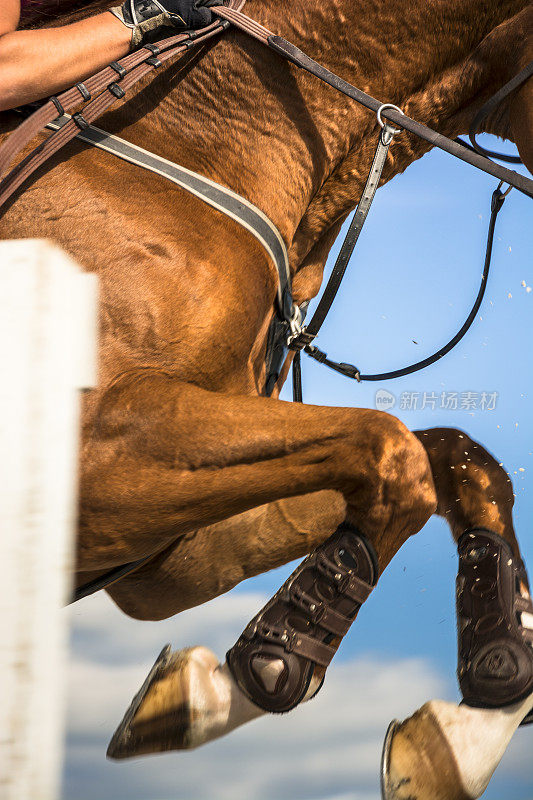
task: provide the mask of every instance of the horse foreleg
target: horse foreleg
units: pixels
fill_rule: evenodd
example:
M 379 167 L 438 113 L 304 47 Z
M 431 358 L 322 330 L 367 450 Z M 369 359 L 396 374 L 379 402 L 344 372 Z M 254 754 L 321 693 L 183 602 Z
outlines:
M 409 535 L 420 529 L 436 507 L 428 458 L 417 440 L 395 418 L 362 410 L 312 408 L 256 398 L 221 397 L 191 387 L 175 386 L 165 377 L 148 380 L 148 384 L 163 380 L 165 391 L 157 409 L 157 418 L 167 411 L 167 431 L 157 419 L 158 436 L 152 445 L 147 430 L 148 410 L 153 410 L 156 394 L 151 386 L 135 416 L 135 395 L 129 391 L 125 420 L 116 426 L 121 438 L 121 458 L 117 465 L 111 458 L 91 487 L 109 497 L 117 480 L 120 501 L 137 509 L 136 529 L 131 530 L 132 513 L 116 513 L 104 520 L 121 538 L 130 535 L 138 557 L 144 553 L 139 545 L 149 547 L 149 530 L 159 531 L 190 532 L 200 523 L 211 523 L 264 502 L 323 488 L 334 489 L 343 495 L 348 520 L 372 542 L 381 568 Z M 217 708 L 211 731 L 203 722 L 211 713 L 205 696 L 228 697 L 225 666 L 219 669 L 203 655 L 189 651 L 186 658 L 163 658 L 111 748 L 111 755 L 123 756 L 197 744 L 224 730 L 218 723 L 228 708 Z M 128 446 L 136 457 L 131 464 L 136 469 L 131 482 L 137 490 L 133 493 L 118 470 L 124 468 Z M 328 616 L 337 631 L 350 625 L 348 607 Z M 333 652 L 338 642 L 319 646 L 318 666 Z M 156 738 L 157 721 L 174 735 Z M 184 720 L 195 717 L 203 723 L 184 731 Z M 335 582 L 337 570 L 343 579 L 350 568 L 339 566 L 329 580 Z M 374 584 L 379 571 L 362 579 Z M 148 450 L 151 472 L 143 473 Z M 346 592 L 355 591 L 350 573 Z M 190 425 L 190 435 L 183 432 L 185 419 Z M 202 670 L 207 678 L 203 685 L 198 672 Z M 106 543 L 99 526 L 99 542 Z M 208 682 L 216 674 L 222 682 Z M 313 678 L 320 682 L 320 667 Z M 171 402 L 167 396 L 174 390 Z
M 306 555 L 331 534 L 346 517 L 346 503 L 341 492 L 327 490 L 272 502 L 177 538 L 171 545 L 140 568 L 106 589 L 113 599 L 124 612 L 137 619 L 150 620 L 166 619 L 186 610 L 203 604 L 229 591 L 243 580 L 276 568 Z
M 514 636 L 521 639 L 517 651 L 510 640 L 496 658 L 495 650 L 493 684 L 491 690 L 488 660 L 478 655 L 472 665 L 460 664 L 459 675 L 462 689 L 475 704 L 498 706 L 520 699 L 517 694 L 526 695 L 533 686 L 533 610 L 528 579 L 513 524 L 512 513 L 514 494 L 511 479 L 494 457 L 465 433 L 454 429 L 433 429 L 414 432 L 426 449 L 431 465 L 438 501 L 436 513 L 446 519 L 459 546 L 459 569 L 457 589 L 461 649 L 465 652 L 479 647 L 471 637 L 482 636 L 487 640 L 479 645 L 483 652 L 491 647 L 491 638 L 497 642 L 507 635 L 505 631 L 512 628 Z M 519 688 L 508 675 L 504 682 L 505 663 L 504 651 L 508 652 L 512 662 L 518 659 L 517 669 L 526 682 Z M 476 663 L 484 674 L 484 685 L 476 686 Z M 470 599 L 464 595 L 468 592 L 472 595 Z M 498 566 L 488 566 L 492 562 Z M 499 672 L 497 662 L 501 662 Z
M 518 558 L 520 553 L 513 525 L 512 514 L 514 496 L 512 483 L 506 471 L 484 447 L 473 440 L 463 431 L 450 428 L 435 428 L 413 432 L 424 446 L 430 460 L 437 497 L 437 514 L 446 520 L 456 541 L 467 529 L 480 528 L 490 529 L 506 540 Z
M 106 390 L 100 401 L 92 430 L 84 439 L 80 493 L 80 520 L 78 540 L 78 570 L 101 570 L 163 551 L 180 536 L 273 501 L 326 489 L 341 492 L 347 504 L 347 517 L 367 535 L 379 539 L 392 516 L 395 520 L 390 533 L 401 542 L 425 523 L 435 506 L 433 483 L 426 453 L 417 440 L 397 419 L 381 412 L 359 409 L 315 407 L 256 397 L 222 395 L 197 388 L 165 373 L 147 370 L 124 376 Z
M 166 616 L 193 605 L 193 599 L 202 602 L 227 590 L 240 580 L 287 562 L 321 546 L 346 517 L 346 502 L 339 492 L 324 491 L 278 501 L 201 530 L 182 539 L 132 576 L 110 588 L 110 594 L 126 612 L 141 617 L 152 616 L 154 595 L 163 593 L 166 605 L 154 604 Z M 109 754 L 116 758 L 169 749 L 191 748 L 224 734 L 266 712 L 248 699 L 238 687 L 226 664 L 220 664 L 217 657 L 204 647 L 192 647 L 177 653 L 163 652 L 149 678 L 136 698 L 111 743 Z M 316 669 L 305 700 L 319 687 L 325 670 Z
M 415 433 L 426 448 L 432 467 L 438 500 L 437 512 L 448 521 L 455 539 L 459 541 L 460 565 L 457 585 L 459 644 L 459 681 L 469 702 L 486 708 L 433 701 L 428 703 L 402 724 L 392 723 L 384 745 L 382 784 L 383 797 L 388 800 L 473 800 L 483 793 L 515 730 L 532 713 L 533 701 L 533 619 L 528 584 L 512 522 L 513 490 L 508 475 L 490 454 L 461 431 L 450 429 L 434 429 Z

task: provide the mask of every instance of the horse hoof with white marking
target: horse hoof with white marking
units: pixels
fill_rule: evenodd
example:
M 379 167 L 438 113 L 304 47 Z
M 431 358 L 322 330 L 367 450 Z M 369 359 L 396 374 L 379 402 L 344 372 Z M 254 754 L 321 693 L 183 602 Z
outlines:
M 173 750 L 191 749 L 224 735 L 240 725 L 265 713 L 247 699 L 237 686 L 226 665 L 222 665 L 210 649 L 200 646 L 187 648 L 173 654 L 168 644 L 162 651 L 141 688 L 135 697 L 112 738 L 107 751 L 107 757 L 114 759 L 121 759 Z
M 435 700 L 425 704 L 404 722 L 392 721 L 386 736 L 382 758 L 382 800 L 475 800 L 484 792 L 516 729 L 533 707 L 533 693 L 524 700 L 500 709 L 476 708 Z

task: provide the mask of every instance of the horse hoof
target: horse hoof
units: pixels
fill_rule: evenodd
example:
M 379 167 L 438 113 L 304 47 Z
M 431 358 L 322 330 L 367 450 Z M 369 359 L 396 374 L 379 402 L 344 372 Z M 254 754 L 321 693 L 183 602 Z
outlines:
M 173 654 L 169 644 L 161 652 L 140 690 L 134 698 L 123 719 L 114 734 L 108 747 L 107 756 L 112 759 L 121 759 L 173 750 L 189 749 L 194 746 L 194 720 L 210 711 L 204 707 L 210 702 L 209 693 L 193 692 L 195 684 L 206 683 L 205 677 L 220 665 L 213 653 L 204 647 L 192 647 Z M 197 700 L 196 707 L 191 706 L 191 698 L 194 694 Z
M 533 693 L 517 703 L 501 708 L 478 708 L 435 700 L 427 703 L 412 716 L 402 723 L 395 721 L 389 726 L 383 749 L 381 782 L 383 800 L 475 800 L 483 794 L 515 731 L 533 707 Z
M 463 789 L 460 774 L 452 751 L 441 728 L 439 721 L 432 712 L 431 703 L 427 703 L 411 717 L 401 723 L 395 720 L 389 726 L 383 747 L 381 767 L 381 792 L 383 800 L 473 800 Z
M 221 665 L 215 655 L 205 647 L 191 647 L 172 654 L 169 644 L 162 651 L 113 736 L 107 750 L 107 756 L 112 759 L 121 759 L 174 750 L 191 749 L 226 734 L 238 726 L 263 714 L 262 710 L 250 702 L 237 686 L 226 664 Z

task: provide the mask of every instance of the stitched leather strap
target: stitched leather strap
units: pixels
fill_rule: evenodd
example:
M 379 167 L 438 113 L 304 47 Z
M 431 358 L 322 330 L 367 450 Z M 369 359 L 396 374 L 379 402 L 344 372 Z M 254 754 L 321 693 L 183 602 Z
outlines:
M 287 652 L 291 652 L 313 662 L 318 665 L 324 667 L 328 667 L 337 649 L 329 646 L 310 637 L 302 633 L 297 634 L 292 634 L 290 644 L 287 648 Z
M 105 112 L 117 99 L 110 85 L 117 85 L 117 66 L 127 73 L 120 80 L 120 86 L 125 93 L 148 74 L 170 59 L 183 54 L 191 48 L 207 41 L 227 29 L 229 22 L 218 19 L 210 25 L 200 30 L 181 33 L 141 48 L 100 71 L 84 82 L 84 88 L 93 99 L 83 107 L 83 119 L 90 124 Z M 57 118 L 59 107 L 65 113 L 69 113 L 80 105 L 80 90 L 75 86 L 40 106 L 0 145 L 0 209 L 18 188 L 45 162 L 78 134 L 79 129 L 74 120 L 37 147 L 19 164 L 6 175 L 6 171 L 15 158 L 47 124 Z M 246 0 L 228 0 L 228 9 L 241 9 Z M 154 55 L 160 57 L 154 61 Z
M 364 225 L 377 190 L 393 136 L 392 126 L 386 124 L 381 131 L 379 137 L 373 160 L 363 192 L 341 247 L 331 274 L 315 311 L 308 325 L 296 336 L 289 343 L 290 348 L 296 350 L 307 349 L 320 330 L 337 294 L 359 237 Z
M 229 21 L 292 63 L 317 77 L 337 90 L 376 113 L 384 104 L 341 78 L 309 57 L 294 45 L 237 11 L 226 7 L 213 8 L 213 14 Z M 488 159 L 407 116 L 390 108 L 383 112 L 383 118 L 427 141 L 431 145 L 451 154 L 477 168 L 520 190 L 530 197 L 533 197 L 533 180 L 514 171 L 493 163 Z
M 332 561 L 321 551 L 316 559 L 316 567 L 319 572 L 333 582 L 339 593 L 360 604 L 366 601 L 374 587 L 361 579 L 347 568 Z
M 92 125 L 77 134 L 77 138 L 137 166 L 162 176 L 193 194 L 214 208 L 232 218 L 249 231 L 261 244 L 273 262 L 278 273 L 278 305 L 280 317 L 291 312 L 283 298 L 290 297 L 292 301 L 290 278 L 289 261 L 285 243 L 279 231 L 269 218 L 256 206 L 240 195 L 200 174 L 174 163 Z M 69 124 L 70 117 L 66 115 L 48 124 L 48 129 L 59 130 Z
M 152 69 L 160 67 L 164 61 L 217 34 L 230 22 L 299 67 L 309 72 L 367 108 L 383 115 L 388 120 L 415 134 L 429 143 L 496 177 L 533 198 L 533 181 L 513 171 L 495 164 L 459 141 L 453 141 L 404 115 L 393 107 L 384 108 L 382 103 L 342 79 L 316 62 L 289 42 L 239 12 L 244 0 L 229 0 L 228 6 L 211 9 L 219 20 L 203 30 L 178 35 L 146 47 L 111 65 L 96 75 L 46 103 L 18 128 L 0 147 L 0 176 L 20 151 L 43 126 L 54 119 L 59 109 L 68 111 L 79 102 L 80 91 L 85 100 L 101 90 L 100 95 L 87 105 L 83 114 L 76 113 L 65 127 L 32 152 L 0 182 L 0 208 L 37 168 L 82 130 L 87 130 L 91 122 L 103 113 L 114 101 Z M 343 257 L 328 284 L 315 315 L 304 332 L 299 321 L 293 329 L 291 339 L 297 349 L 303 349 L 316 360 L 349 377 L 359 380 L 382 380 L 410 374 L 436 361 L 452 349 L 467 331 L 474 318 L 484 293 L 496 216 L 503 201 L 493 195 L 493 207 L 500 204 L 491 217 L 484 274 L 476 302 L 465 324 L 452 340 L 430 357 L 400 370 L 376 374 L 361 374 L 358 368 L 351 364 L 335 362 L 311 343 L 331 306 L 347 266 L 348 261 L 362 226 L 356 213 L 343 248 Z M 497 93 L 498 102 L 533 74 L 533 61 Z M 285 290 L 278 299 L 282 317 L 292 324 L 298 315 L 289 292 Z M 297 354 L 293 379 L 294 400 L 302 400 L 300 358 Z M 364 196 L 357 211 L 363 212 Z M 119 88 L 116 80 L 117 72 L 122 83 Z
M 352 623 L 351 619 L 337 612 L 333 609 L 323 602 L 320 602 L 315 598 L 305 592 L 298 586 L 293 586 L 290 590 L 290 597 L 291 603 L 297 608 L 303 610 L 311 622 L 316 625 L 337 636 L 344 636 L 348 631 Z
M 328 667 L 337 649 L 332 647 L 303 633 L 291 631 L 287 628 L 259 621 L 254 628 L 252 637 L 248 634 L 249 638 L 257 637 L 271 644 L 277 644 L 287 653 L 293 653 L 321 666 Z

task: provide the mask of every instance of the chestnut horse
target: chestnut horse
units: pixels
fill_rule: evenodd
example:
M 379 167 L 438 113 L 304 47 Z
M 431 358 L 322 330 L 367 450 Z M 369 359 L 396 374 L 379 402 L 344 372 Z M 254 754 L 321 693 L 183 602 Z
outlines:
M 277 289 L 277 271 L 257 241 L 239 225 L 176 186 L 78 142 L 68 147 L 69 158 L 56 157 L 10 205 L 3 220 L 3 238 L 48 237 L 61 244 L 85 269 L 99 273 L 101 290 L 101 346 L 99 387 L 84 399 L 76 579 L 80 585 L 113 567 L 145 557 L 150 561 L 107 589 L 122 611 L 138 619 L 164 619 L 226 592 L 242 580 L 303 556 L 322 544 L 346 519 L 371 541 L 382 572 L 403 543 L 435 513 L 445 517 L 456 540 L 466 529 L 482 527 L 501 535 L 520 558 L 512 520 L 513 490 L 507 474 L 484 448 L 456 429 L 410 431 L 394 417 L 375 410 L 319 407 L 281 402 L 276 398 L 288 370 L 287 363 L 272 398 L 264 397 L 266 339 Z M 163 68 L 127 102 L 97 122 L 102 128 L 227 186 L 257 205 L 277 226 L 288 246 L 296 303 L 318 294 L 328 252 L 363 186 L 378 131 L 376 117 L 234 29 L 199 54 Z M 533 10 L 527 0 L 451 0 L 442 4 L 420 0 L 360 0 L 248 0 L 245 12 L 369 94 L 400 106 L 410 116 L 451 137 L 465 133 L 480 106 L 533 57 Z M 173 661 L 154 701 L 134 710 L 154 724 L 170 710 L 180 725 L 154 750 L 196 746 L 263 712 L 241 693 L 227 669 L 204 648 L 192 648 Z M 431 708 L 411 723 L 418 732 L 430 721 L 441 748 L 432 768 L 420 766 L 397 737 L 389 753 L 399 754 L 390 770 L 399 776 L 392 797 L 402 797 L 402 775 L 410 774 L 412 798 L 478 797 L 514 730 L 533 705 L 533 696 L 506 714 L 505 731 L 496 723 L 497 755 L 480 750 L 473 776 L 465 773 L 453 734 L 442 748 L 445 725 L 484 714 L 488 726 L 499 711 Z M 485 121 L 483 129 L 516 143 L 524 164 L 533 172 L 533 81 L 529 81 Z M 387 182 L 430 149 L 425 142 L 406 134 L 395 137 L 383 175 Z M 458 777 L 447 794 L 437 794 L 451 763 Z M 16 127 L 15 114 L 2 114 L 3 132 Z M 141 744 L 115 756 L 148 751 Z

